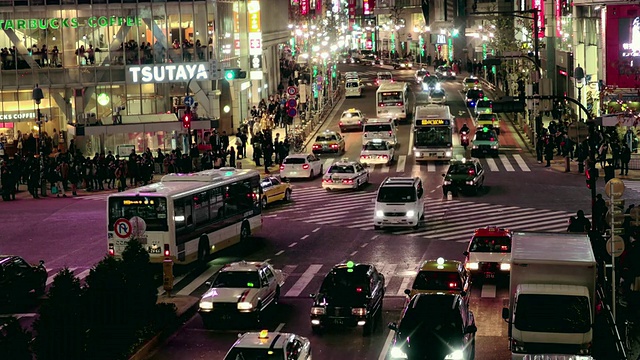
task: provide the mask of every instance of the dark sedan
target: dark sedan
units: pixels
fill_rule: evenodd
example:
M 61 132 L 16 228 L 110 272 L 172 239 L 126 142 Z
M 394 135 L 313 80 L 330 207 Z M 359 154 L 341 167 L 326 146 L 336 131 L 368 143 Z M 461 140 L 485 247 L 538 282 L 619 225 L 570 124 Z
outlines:
M 42 260 L 38 265 L 32 265 L 19 256 L 9 255 L 0 255 L 0 302 L 5 301 L 11 303 L 18 303 L 30 295 L 41 296 L 45 292 L 47 273 Z

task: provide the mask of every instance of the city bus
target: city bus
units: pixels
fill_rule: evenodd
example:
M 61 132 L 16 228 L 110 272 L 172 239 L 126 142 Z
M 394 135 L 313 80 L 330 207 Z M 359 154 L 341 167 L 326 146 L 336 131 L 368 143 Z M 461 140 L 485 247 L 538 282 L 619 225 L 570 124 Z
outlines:
M 394 82 L 392 83 L 385 83 L 381 84 L 376 93 L 376 106 L 377 118 L 386 118 L 390 120 L 404 120 L 407 118 L 408 108 L 408 85 L 404 82 Z
M 447 161 L 451 159 L 453 154 L 453 146 L 454 120 L 451 116 L 449 107 L 445 105 L 430 104 L 417 106 L 414 115 L 414 121 L 412 134 L 413 140 L 413 149 L 416 162 L 421 161 L 436 160 Z
M 163 176 L 160 182 L 110 195 L 107 202 L 107 221 L 108 255 L 115 257 L 120 257 L 130 239 L 138 239 L 148 251 L 151 262 L 161 262 L 166 258 L 171 258 L 176 264 L 186 264 L 197 260 L 202 262 L 211 254 L 238 243 L 249 245 L 250 237 L 262 226 L 260 172 L 249 169 L 223 168 L 188 174 L 171 174 Z

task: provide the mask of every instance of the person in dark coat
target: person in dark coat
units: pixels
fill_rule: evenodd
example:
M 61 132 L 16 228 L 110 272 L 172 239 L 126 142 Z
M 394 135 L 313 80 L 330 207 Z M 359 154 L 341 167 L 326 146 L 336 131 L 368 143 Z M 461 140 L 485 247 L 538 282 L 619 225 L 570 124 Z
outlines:
M 235 168 L 236 166 L 236 152 L 234 147 L 232 145 L 229 149 L 229 166 Z
M 549 139 L 546 144 L 545 147 L 545 157 L 546 163 L 545 167 L 550 167 L 554 156 L 554 144 L 552 139 Z
M 631 159 L 631 151 L 628 145 L 629 144 L 624 143 L 621 150 L 620 151 L 620 158 L 621 170 L 620 175 L 628 175 L 629 168 L 629 164 Z

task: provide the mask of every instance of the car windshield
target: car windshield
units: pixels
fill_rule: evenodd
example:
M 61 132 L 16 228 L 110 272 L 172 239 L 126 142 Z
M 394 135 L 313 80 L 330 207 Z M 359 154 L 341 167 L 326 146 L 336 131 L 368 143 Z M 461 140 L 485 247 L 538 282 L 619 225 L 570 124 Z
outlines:
M 496 141 L 496 134 L 492 131 L 477 131 L 475 135 L 475 139 L 481 141 Z
M 470 79 L 466 79 L 465 82 L 465 83 L 470 84 L 477 84 L 478 82 L 478 80 L 477 79 L 473 79 L 469 78 Z
M 392 79 L 392 75 L 390 74 L 378 74 L 378 79 L 381 80 L 390 80 Z
M 368 142 L 363 146 L 363 150 L 378 151 L 387 151 L 388 149 L 388 144 L 385 142 Z
M 429 85 L 434 85 L 438 83 L 438 78 L 434 76 L 427 76 L 423 78 L 423 83 L 425 83 Z
M 481 91 L 476 89 L 472 89 L 472 90 L 467 91 L 466 97 L 468 98 L 472 98 L 476 99 L 480 98 L 484 96 L 482 92 Z
M 478 116 L 478 121 L 491 121 L 495 119 L 495 117 L 493 114 L 489 114 L 483 113 Z
M 445 92 L 441 90 L 436 90 L 432 92 L 431 95 L 432 98 L 443 98 L 445 96 Z
M 320 293 L 328 293 L 333 296 L 348 295 L 367 294 L 368 292 L 369 283 L 368 278 L 364 272 L 354 268 L 353 272 L 350 272 L 346 269 L 338 269 L 330 272 L 325 278 L 321 286 Z
M 167 214 L 167 203 L 165 198 L 157 197 L 131 196 L 133 197 L 111 197 L 109 200 L 109 229 L 114 229 L 115 224 L 121 219 L 128 220 L 135 216 L 142 218 L 146 226 L 146 231 L 168 231 Z
M 212 283 L 211 288 L 256 288 L 260 287 L 260 283 L 259 276 L 257 271 L 222 271 L 217 275 Z
M 412 289 L 419 290 L 462 290 L 462 284 L 460 276 L 457 272 L 437 271 L 420 271 L 416 277 Z
M 492 103 L 492 101 L 488 100 L 481 100 L 477 102 L 477 107 L 482 108 L 486 108 L 491 107 Z
M 377 196 L 377 201 L 383 203 L 387 203 L 400 202 L 404 203 L 409 202 L 416 202 L 416 189 L 412 186 L 384 186 L 379 189 Z
M 285 359 L 284 353 L 282 349 L 262 348 L 239 348 L 235 347 L 230 350 L 224 360 L 280 360 Z
M 511 253 L 511 241 L 510 237 L 504 236 L 489 237 L 481 236 L 477 236 L 472 239 L 470 246 L 470 252 L 500 252 Z
M 556 333 L 587 333 L 591 328 L 591 315 L 589 298 L 585 296 L 558 295 L 520 294 L 517 299 L 516 307 L 514 311 L 516 315 L 514 325 L 518 330 L 535 332 Z
M 357 112 L 345 112 L 342 114 L 342 118 L 359 117 L 360 117 L 360 114 Z
M 356 81 L 349 81 L 346 83 L 346 87 L 349 88 L 357 88 L 361 85 Z
M 388 131 L 388 132 L 392 131 L 391 125 L 389 124 L 367 124 L 366 123 L 364 132 L 383 132 Z
M 295 157 L 288 157 L 284 159 L 284 164 L 304 164 L 306 163 L 306 159 L 305 158 Z
M 437 127 L 433 126 L 434 127 L 422 128 L 417 128 L 415 131 L 414 145 L 420 147 L 447 147 L 451 146 L 452 131 L 451 127 L 447 126 L 441 126 Z
M 419 339 L 431 338 L 433 331 L 441 336 L 461 334 L 462 330 L 462 321 L 459 310 L 455 307 L 454 299 L 448 296 L 438 296 L 439 300 L 425 306 L 425 304 L 417 308 L 408 308 L 401 321 L 399 328 L 399 332 L 403 334 L 411 334 L 416 333 L 421 335 L 416 335 Z
M 351 165 L 332 165 L 329 170 L 328 172 L 331 173 L 344 173 L 351 174 L 355 173 L 354 167 Z
M 448 173 L 454 175 L 470 174 L 470 172 L 475 171 L 473 165 L 469 163 L 453 163 L 455 164 L 451 164 L 448 170 Z
M 392 91 L 388 92 L 378 93 L 378 102 L 385 104 L 391 104 L 402 103 L 403 101 L 403 96 L 402 92 L 398 91 Z
M 321 142 L 334 141 L 337 139 L 335 135 L 320 135 L 316 137 L 316 142 Z

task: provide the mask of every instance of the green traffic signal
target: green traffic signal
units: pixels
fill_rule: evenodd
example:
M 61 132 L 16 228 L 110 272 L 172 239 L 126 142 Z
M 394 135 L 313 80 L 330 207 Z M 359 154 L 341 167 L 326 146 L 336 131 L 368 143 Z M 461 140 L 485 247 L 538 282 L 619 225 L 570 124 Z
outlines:
M 229 81 L 237 79 L 242 79 L 246 78 L 247 72 L 243 71 L 239 68 L 228 68 L 224 70 L 224 78 Z
M 229 80 L 233 80 L 235 77 L 234 71 L 232 70 L 229 70 L 225 71 L 225 79 Z
M 488 130 L 488 127 L 484 126 L 486 127 L 483 127 L 482 131 L 483 129 L 483 132 L 488 132 L 489 128 Z

